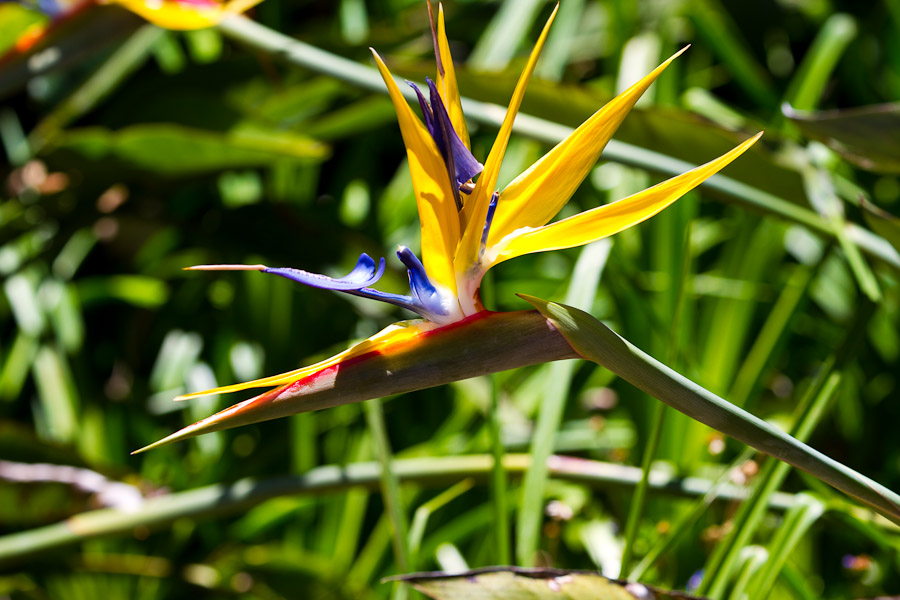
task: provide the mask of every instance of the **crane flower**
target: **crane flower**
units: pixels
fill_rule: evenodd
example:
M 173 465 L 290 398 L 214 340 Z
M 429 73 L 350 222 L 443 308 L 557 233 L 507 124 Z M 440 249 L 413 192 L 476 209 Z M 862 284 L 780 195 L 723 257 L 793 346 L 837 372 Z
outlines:
M 271 268 L 264 265 L 200 265 L 193 270 L 254 270 L 290 279 L 303 284 L 391 303 L 416 313 L 422 318 L 397 323 L 325 361 L 281 375 L 186 395 L 182 398 L 262 387 L 276 388 L 187 427 L 142 450 L 207 432 L 323 407 L 409 391 L 513 367 L 579 356 L 552 325 L 535 311 L 497 313 L 486 310 L 478 293 L 485 273 L 495 265 L 526 254 L 581 246 L 614 234 L 653 216 L 737 158 L 759 139 L 761 132 L 715 160 L 623 199 L 552 222 L 599 159 L 600 154 L 633 105 L 682 50 L 605 105 L 567 137 L 501 190 L 496 189 L 500 168 L 525 91 L 558 8 L 550 16 L 518 80 L 496 139 L 483 164 L 473 156 L 446 34 L 443 11 L 439 5 L 437 24 L 431 23 L 438 72 L 424 91 L 413 84 L 422 118 L 409 105 L 381 57 L 373 49 L 373 55 L 394 106 L 408 157 L 421 227 L 421 260 L 409 248 L 401 246 L 396 254 L 408 272 L 409 294 L 391 294 L 374 288 L 386 265 L 363 254 L 350 274 L 337 279 L 293 268 Z

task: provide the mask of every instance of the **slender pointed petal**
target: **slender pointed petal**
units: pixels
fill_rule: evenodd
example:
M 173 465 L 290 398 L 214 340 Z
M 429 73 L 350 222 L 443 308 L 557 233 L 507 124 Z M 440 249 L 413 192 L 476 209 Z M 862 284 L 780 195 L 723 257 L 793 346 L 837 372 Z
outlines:
M 378 54 L 373 50 L 375 61 L 387 87 L 395 108 L 406 148 L 416 197 L 421 227 L 421 243 L 424 264 L 433 282 L 445 288 L 452 294 L 456 295 L 456 282 L 453 267 L 453 258 L 459 239 L 459 223 L 450 179 L 442 156 L 429 132 L 413 112 L 402 95 L 394 79 Z
M 559 8 L 558 3 L 549 18 L 520 76 L 507 109 L 506 115 L 485 164 L 484 168 L 461 218 L 465 228 L 461 242 L 456 254 L 455 265 L 458 273 L 466 272 L 476 264 L 478 258 L 482 231 L 488 209 L 499 175 L 500 167 L 510 138 L 515 117 L 519 109 L 529 81 L 549 32 L 550 27 Z
M 504 313 L 482 312 L 455 323 L 441 327 L 420 321 L 394 340 L 387 338 L 377 349 L 335 361 L 326 361 L 327 366 L 297 378 L 292 382 L 224 410 L 137 451 L 141 452 L 201 434 L 277 418 L 293 414 L 412 391 L 508 369 L 551 361 L 579 357 L 559 333 L 536 310 Z
M 256 388 L 279 386 L 304 378 L 344 361 L 372 352 L 379 352 L 389 345 L 411 340 L 416 336 L 434 326 L 421 321 L 402 321 L 386 328 L 373 336 L 330 358 L 312 365 L 281 374 L 246 382 L 219 387 L 178 396 L 175 400 L 179 401 L 216 394 L 224 394 Z
M 567 202 L 595 164 L 604 148 L 635 103 L 671 62 L 687 49 L 686 47 L 671 57 L 652 72 L 608 103 L 531 167 L 520 175 L 501 192 L 500 201 L 488 243 L 492 245 L 515 230 L 524 227 L 539 227 L 549 222 Z
M 719 158 L 629 197 L 579 214 L 537 229 L 525 228 L 511 234 L 490 250 L 495 256 L 486 256 L 485 261 L 490 265 L 528 253 L 567 248 L 583 245 L 614 234 L 632 226 L 654 215 L 730 163 L 753 145 L 762 136 L 762 131 Z
M 163 28 L 175 30 L 188 30 L 205 28 L 216 25 L 226 16 L 240 14 L 258 3 L 262 0 L 235 0 L 222 4 L 211 0 L 207 1 L 190 1 L 164 0 L 157 2 L 149 2 L 145 0 L 110 0 L 143 17 L 148 21 Z
M 438 68 L 437 73 L 437 86 L 447 110 L 454 129 L 465 146 L 470 149 L 470 140 L 462 109 L 456 76 L 446 34 L 443 7 L 439 2 L 438 9 L 438 22 L 435 36 Z
M 277 275 L 313 287 L 338 291 L 355 290 L 372 285 L 380 279 L 385 269 L 385 261 L 382 257 L 376 270 L 375 261 L 364 252 L 360 257 L 357 264 L 352 271 L 342 278 L 333 278 L 323 275 L 293 268 L 266 268 L 263 272 Z

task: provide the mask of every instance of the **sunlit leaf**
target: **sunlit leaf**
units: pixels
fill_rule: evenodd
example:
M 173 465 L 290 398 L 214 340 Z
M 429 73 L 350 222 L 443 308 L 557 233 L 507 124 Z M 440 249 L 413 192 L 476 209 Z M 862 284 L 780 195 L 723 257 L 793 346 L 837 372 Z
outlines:
M 533 569 L 509 567 L 491 567 L 456 574 L 434 573 L 419 573 L 395 577 L 390 580 L 407 582 L 434 600 L 491 599 L 502 598 L 506 600 L 637 600 L 653 597 L 661 600 L 688 599 L 695 598 L 686 594 L 661 590 L 638 583 L 628 583 L 609 579 L 593 572 L 556 569 Z
M 783 107 L 783 112 L 806 136 L 823 142 L 843 156 L 847 160 L 861 168 L 878 173 L 893 174 L 900 173 L 900 103 L 892 103 L 858 108 L 813 112 L 795 110 L 788 106 Z
M 303 136 L 260 129 L 244 129 L 238 132 L 225 134 L 173 125 L 135 125 L 115 132 L 101 128 L 78 129 L 62 134 L 55 144 L 55 149 L 72 151 L 94 161 L 115 158 L 133 167 L 172 176 L 198 173 L 238 167 L 265 166 L 276 160 L 307 161 L 320 161 L 328 155 L 327 146 Z

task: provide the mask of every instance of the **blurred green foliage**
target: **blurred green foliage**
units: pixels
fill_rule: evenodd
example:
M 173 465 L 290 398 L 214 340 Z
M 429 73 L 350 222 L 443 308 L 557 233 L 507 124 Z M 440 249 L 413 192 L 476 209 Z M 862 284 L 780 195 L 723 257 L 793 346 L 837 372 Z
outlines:
M 288 370 L 333 353 L 408 314 L 253 273 L 184 273 L 190 264 L 256 262 L 334 274 L 348 272 L 361 252 L 389 257 L 383 289 L 400 292 L 406 275 L 390 254 L 399 242 L 417 249 L 418 225 L 404 149 L 389 99 L 235 42 L 215 29 L 179 34 L 143 27 L 116 44 L 26 82 L 3 81 L 0 133 L 7 162 L 0 206 L 0 457 L 0 526 L 3 535 L 26 531 L 105 505 L 122 506 L 123 496 L 97 493 L 121 482 L 148 498 L 251 477 L 261 479 L 374 460 L 373 441 L 361 407 L 353 405 L 214 434 L 132 458 L 128 452 L 233 402 L 223 397 L 172 404 L 178 394 Z M 788 429 L 803 396 L 816 396 L 828 366 L 841 377 L 809 438 L 812 445 L 891 488 L 900 489 L 898 378 L 900 371 L 900 288 L 896 266 L 860 251 L 845 222 L 867 226 L 859 198 L 885 209 L 871 227 L 890 241 L 900 193 L 896 172 L 842 159 L 840 137 L 786 117 L 781 104 L 808 111 L 857 107 L 900 100 L 900 3 L 802 0 L 760 2 L 565 0 L 522 112 L 573 126 L 687 42 L 693 47 L 666 72 L 624 124 L 617 139 L 695 164 L 709 160 L 760 127 L 767 130 L 762 144 L 725 171 L 727 176 L 816 212 L 835 235 L 823 235 L 701 188 L 650 221 L 615 237 L 599 284 L 581 305 L 651 354 L 723 397 Z M 399 591 L 379 578 L 397 573 L 382 498 L 371 485 L 273 498 L 218 515 L 215 503 L 189 516 L 0 563 L 0 598 L 169 598 L 186 596 L 268 598 L 382 598 Z M 900 585 L 899 533 L 853 509 L 849 500 L 801 473 L 790 471 L 775 486 L 802 499 L 793 510 L 763 510 L 750 525 L 731 498 L 696 506 L 696 493 L 652 489 L 631 541 L 635 562 L 665 544 L 655 563 L 641 567 L 640 580 L 667 589 L 702 585 L 716 597 L 843 598 L 895 593 Z M 770 462 L 677 413 L 655 416 L 656 401 L 591 364 L 578 362 L 563 370 L 550 365 L 496 375 L 500 422 L 507 450 L 527 450 L 547 391 L 569 385 L 560 426 L 553 437 L 555 453 L 639 466 L 656 419 L 662 418 L 654 468 L 682 476 L 754 486 Z M 385 55 L 395 72 L 418 80 L 434 70 L 426 11 L 418 0 L 315 2 L 264 1 L 252 16 L 261 23 L 337 55 L 369 64 L 368 45 Z M 551 478 L 540 504 L 546 508 L 535 563 L 618 575 L 634 481 L 596 482 Z M 444 6 L 463 96 L 504 105 L 549 3 L 469 0 Z M 475 380 L 394 398 L 384 404 L 389 439 L 398 459 L 489 454 L 490 384 Z M 428 462 L 402 488 L 406 511 L 427 506 L 412 566 L 419 570 L 497 563 L 487 482 L 433 501 L 456 482 L 429 476 Z M 515 291 L 563 301 L 580 253 L 575 250 L 523 257 L 495 269 L 492 309 L 527 309 Z M 662 179 L 649 169 L 604 161 L 580 188 L 565 216 L 627 195 Z M 514 137 L 501 174 L 501 186 L 546 151 L 539 142 Z M 72 481 L 16 480 L 8 473 L 15 463 L 73 466 Z M 707 571 L 717 543 L 738 553 L 733 572 Z M 890 119 L 872 152 L 895 153 L 900 136 Z M 474 155 L 485 157 L 495 132 L 473 126 Z M 12 5 L 1 5 L 0 32 L 28 20 Z M 522 487 L 514 477 L 507 495 L 513 513 L 523 504 Z M 730 540 L 736 521 L 750 534 L 739 544 Z

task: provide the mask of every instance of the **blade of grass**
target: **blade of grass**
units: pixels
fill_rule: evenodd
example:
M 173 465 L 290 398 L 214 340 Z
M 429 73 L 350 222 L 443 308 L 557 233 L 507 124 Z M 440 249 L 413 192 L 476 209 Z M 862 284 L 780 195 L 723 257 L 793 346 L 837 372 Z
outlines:
M 505 0 L 486 28 L 473 49 L 468 59 L 468 66 L 473 69 L 491 71 L 501 70 L 506 67 L 529 32 L 545 0 Z
M 503 465 L 504 447 L 499 397 L 500 393 L 499 384 L 496 373 L 488 376 L 490 388 L 490 394 L 487 419 L 490 439 L 491 453 L 494 458 L 491 481 L 491 499 L 494 510 L 493 526 L 494 530 L 494 540 L 496 551 L 496 563 L 503 565 L 511 563 L 510 533 L 509 524 L 509 508 L 507 502 L 508 493 L 507 476 Z M 493 273 L 487 273 L 482 282 L 483 299 L 487 306 L 492 306 L 495 302 L 494 296 Z
M 678 346 L 685 287 L 690 275 L 691 258 L 690 245 L 690 229 L 688 225 L 696 212 L 692 202 L 675 205 L 677 210 L 666 214 L 666 218 L 654 222 L 658 233 L 654 238 L 658 244 L 654 253 L 655 264 L 667 275 L 669 284 L 666 291 L 659 299 L 662 315 L 671 319 L 666 342 L 666 364 L 673 364 Z M 629 507 L 625 530 L 625 543 L 621 561 L 620 574 L 629 573 L 634 556 L 634 547 L 644 509 L 652 463 L 656 456 L 665 430 L 666 416 L 670 407 L 662 403 L 654 403 L 651 425 L 641 462 L 643 477 L 636 488 Z
M 625 541 L 621 562 L 620 575 L 629 572 L 634 556 L 634 546 L 645 503 L 652 463 L 657 453 L 668 406 L 662 403 L 656 403 L 651 420 L 651 429 L 648 436 L 648 441 L 644 449 L 641 463 L 642 477 L 635 489 L 629 508 L 624 535 Z
M 748 546 L 742 549 L 741 556 L 742 565 L 731 594 L 728 600 L 741 600 L 752 597 L 747 595 L 745 590 L 750 585 L 754 578 L 769 558 L 769 554 L 764 548 L 757 546 Z
M 432 514 L 473 487 L 475 482 L 471 479 L 465 479 L 446 490 L 423 504 L 416 509 L 409 533 L 409 546 L 411 555 L 416 565 L 420 565 L 422 561 L 419 553 L 428 520 Z
M 639 581 L 650 567 L 670 550 L 673 546 L 690 528 L 717 498 L 721 497 L 721 493 L 730 486 L 730 473 L 750 459 L 755 450 L 747 448 L 729 465 L 724 469 L 722 473 L 713 483 L 708 492 L 698 499 L 691 508 L 680 517 L 669 529 L 668 533 L 659 543 L 655 544 L 643 558 L 625 577 L 628 581 Z
M 838 13 L 832 15 L 826 20 L 806 54 L 788 88 L 785 100 L 792 108 L 799 110 L 811 110 L 816 108 L 830 77 L 849 44 L 856 36 L 858 29 L 854 18 L 847 14 Z
M 812 495 L 807 493 L 799 493 L 796 498 L 798 502 L 785 516 L 782 524 L 778 529 L 776 535 L 769 548 L 769 559 L 753 582 L 749 587 L 748 596 L 752 598 L 764 598 L 768 597 L 778 575 L 782 569 L 789 555 L 809 529 L 822 515 L 826 509 L 823 502 Z
M 824 169 L 808 166 L 803 169 L 803 177 L 804 187 L 811 204 L 823 218 L 827 222 L 831 224 L 834 236 L 837 240 L 860 289 L 871 301 L 876 302 L 880 301 L 881 291 L 876 279 L 862 255 L 847 233 L 844 212 L 844 206 L 837 194 L 835 185 L 829 172 Z
M 534 566 L 538 550 L 548 470 L 547 461 L 552 452 L 554 439 L 559 428 L 569 389 L 577 364 L 571 361 L 559 361 L 550 365 L 546 382 L 546 390 L 540 406 L 531 447 L 532 464 L 523 481 L 521 508 L 517 516 L 516 531 L 517 535 L 516 556 L 517 564 L 524 566 Z M 586 246 L 582 251 L 576 264 L 567 295 L 567 301 L 588 307 L 592 304 L 600 278 L 612 245 L 608 238 Z
M 790 324 L 797 313 L 803 299 L 807 296 L 813 277 L 813 270 L 802 266 L 795 269 L 788 279 L 770 313 L 759 332 L 750 350 L 740 367 L 730 391 L 729 396 L 736 405 L 743 406 L 759 387 L 761 380 L 776 354 L 776 347 L 783 343 L 790 331 Z
M 408 571 L 411 564 L 408 540 L 408 527 L 402 501 L 398 477 L 394 471 L 392 464 L 393 460 L 385 424 L 383 411 L 380 399 L 373 399 L 364 403 L 364 410 L 367 424 L 372 435 L 376 454 L 380 467 L 380 485 L 386 511 L 392 524 L 394 552 L 398 568 L 402 571 Z
M 780 487 L 789 470 L 789 464 L 769 460 L 759 475 L 752 494 L 742 505 L 732 523 L 731 533 L 719 544 L 707 563 L 705 571 L 710 574 L 709 583 L 705 578 L 697 592 L 702 594 L 706 593 L 713 598 L 721 598 L 742 551 L 750 541 L 760 525 L 765 512 L 769 495 Z M 829 363 L 825 383 L 821 388 L 816 384 L 812 385 L 798 407 L 806 413 L 797 425 L 794 434 L 801 441 L 807 439 L 838 391 L 840 379 L 839 373 L 829 373 L 831 365 Z

